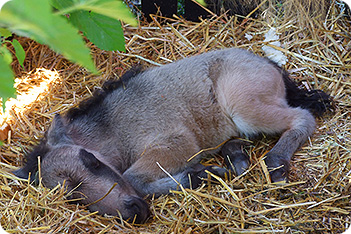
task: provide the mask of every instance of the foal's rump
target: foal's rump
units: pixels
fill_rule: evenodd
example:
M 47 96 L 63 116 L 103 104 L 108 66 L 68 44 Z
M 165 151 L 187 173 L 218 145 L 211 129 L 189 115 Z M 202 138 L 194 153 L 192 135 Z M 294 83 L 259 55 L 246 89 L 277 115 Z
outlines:
M 312 134 L 315 128 L 315 120 L 313 114 L 320 115 L 330 107 L 331 100 L 330 96 L 320 90 L 309 90 L 301 89 L 289 78 L 288 73 L 269 60 L 261 57 L 254 56 L 250 52 L 234 49 L 222 51 L 221 62 L 216 63 L 218 73 L 214 73 L 212 78 L 216 83 L 216 92 L 218 101 L 225 115 L 229 116 L 233 123 L 237 134 L 246 135 L 248 136 L 260 133 L 272 134 L 275 133 L 282 133 L 281 137 L 277 143 L 269 153 L 265 156 L 265 161 L 270 171 L 272 182 L 286 181 L 288 172 L 290 160 L 294 153 Z M 238 164 L 247 165 L 247 158 L 241 156 L 243 161 Z M 228 161 L 238 162 L 233 153 Z M 235 168 L 242 171 L 247 168 Z
M 235 49 L 224 50 L 221 69 L 219 74 L 216 78 L 216 92 L 218 101 L 225 114 L 230 117 L 234 124 L 238 134 L 249 135 L 254 135 L 260 133 L 278 133 L 287 130 L 288 120 L 291 115 L 287 101 L 284 83 L 281 71 L 274 66 L 270 61 L 264 58 L 255 56 L 251 53 L 247 51 Z

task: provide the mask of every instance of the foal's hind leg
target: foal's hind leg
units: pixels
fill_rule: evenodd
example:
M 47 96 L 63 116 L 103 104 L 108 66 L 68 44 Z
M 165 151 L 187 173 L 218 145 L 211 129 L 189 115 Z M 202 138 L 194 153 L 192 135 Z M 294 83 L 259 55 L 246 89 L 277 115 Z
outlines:
M 288 128 L 282 135 L 275 146 L 266 154 L 265 162 L 270 172 L 272 182 L 285 181 L 287 177 L 289 166 L 290 161 L 294 153 L 307 139 L 313 132 L 315 128 L 315 120 L 312 114 L 307 110 L 299 108 L 291 108 L 290 106 L 289 110 L 285 110 L 291 119 Z

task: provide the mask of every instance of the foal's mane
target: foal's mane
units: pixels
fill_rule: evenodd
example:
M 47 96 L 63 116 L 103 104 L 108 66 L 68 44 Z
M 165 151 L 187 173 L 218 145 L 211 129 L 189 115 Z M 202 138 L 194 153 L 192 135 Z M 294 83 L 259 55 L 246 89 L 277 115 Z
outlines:
M 123 87 L 131 78 L 136 76 L 138 74 L 142 73 L 143 69 L 144 70 L 142 66 L 136 66 L 134 67 L 133 67 L 121 76 L 118 80 L 114 79 L 107 80 L 103 85 L 101 89 L 97 89 L 94 91 L 93 96 L 83 101 L 76 107 L 69 109 L 65 116 L 69 121 L 71 121 L 76 118 L 85 115 L 88 111 L 96 108 L 99 107 L 102 102 L 106 97 L 108 95 L 118 88 L 123 88 Z

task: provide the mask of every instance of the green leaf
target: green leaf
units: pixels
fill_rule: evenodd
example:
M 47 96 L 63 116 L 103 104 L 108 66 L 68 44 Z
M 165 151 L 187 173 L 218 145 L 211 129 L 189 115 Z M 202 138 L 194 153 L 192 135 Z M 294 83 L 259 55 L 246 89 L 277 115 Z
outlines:
M 79 5 L 85 2 L 87 0 L 79 0 L 78 2 L 75 0 L 50 0 L 52 6 L 56 8 L 56 9 L 60 11 L 56 14 L 67 14 L 68 12 L 61 13 L 64 12 L 61 10 L 66 9 L 75 9 L 77 4 L 78 5 Z
M 7 38 L 11 36 L 12 36 L 11 30 L 10 32 L 8 29 L 4 28 L 0 28 L 0 36 L 5 37 L 3 38 Z
M 14 85 L 13 74 L 10 65 L 5 57 L 3 53 L 0 53 L 0 79 L 1 83 L 0 88 L 0 96 L 2 99 L 3 103 L 10 97 L 14 97 L 15 91 Z M 4 104 L 3 107 L 4 109 Z
M 129 8 L 127 7 L 123 1 L 117 0 L 107 1 L 109 0 L 98 0 L 96 5 L 88 5 L 84 10 L 92 11 L 96 13 L 104 15 L 115 19 L 119 19 L 133 26 L 137 26 L 137 22 L 134 16 L 131 12 Z
M 13 60 L 12 59 L 12 55 L 5 46 L 1 46 L 0 49 L 0 53 L 3 57 L 4 60 L 6 64 L 10 65 L 11 64 Z
M 122 28 L 119 20 L 113 19 L 109 17 L 91 12 L 83 11 L 77 11 L 70 14 L 70 21 L 83 32 L 86 37 L 93 43 L 101 49 L 111 51 L 117 50 L 121 51 L 125 51 L 125 41 Z
M 67 14 L 79 10 L 91 11 L 95 13 L 103 15 L 117 20 L 121 20 L 133 26 L 137 26 L 137 21 L 131 11 L 127 6 L 122 0 L 82 0 L 74 5 L 69 6 L 69 2 L 73 2 L 70 0 L 62 0 L 63 2 L 57 0 L 53 0 L 53 5 L 60 8 L 60 11 L 56 14 Z
M 69 21 L 74 25 L 93 43 L 100 48 L 105 50 L 114 51 L 114 50 L 125 51 L 125 42 L 123 32 L 120 21 L 116 19 L 116 15 L 112 18 L 105 15 L 95 13 L 94 11 L 78 10 L 82 8 L 91 9 L 93 4 L 97 6 L 105 2 L 120 2 L 115 0 L 103 0 L 96 1 L 86 0 L 81 0 L 75 4 L 73 0 L 51 0 L 52 4 L 58 9 L 60 10 L 60 13 L 66 13 L 70 12 Z M 125 10 L 130 14 L 129 10 L 124 4 L 123 9 Z M 108 11 L 106 9 L 104 12 Z
M 18 41 L 18 40 L 15 39 L 11 42 L 15 50 L 15 54 L 17 59 L 18 59 L 20 65 L 23 67 L 23 63 L 26 55 L 25 56 L 25 52 L 22 46 Z
M 50 1 L 52 6 L 56 8 L 58 10 L 59 10 L 70 7 L 73 5 L 73 1 L 71 0 L 52 0 Z
M 204 0 L 196 0 L 197 2 L 204 6 L 206 6 L 207 5 Z
M 91 58 L 89 49 L 85 45 L 83 39 L 79 36 L 77 30 L 62 17 L 52 13 L 52 9 L 47 0 L 12 0 L 4 5 L 0 13 L 0 25 L 4 25 L 17 34 L 23 36 L 30 37 L 40 43 L 48 44 L 53 50 L 62 54 L 67 58 L 85 67 L 91 71 L 96 73 L 97 72 Z

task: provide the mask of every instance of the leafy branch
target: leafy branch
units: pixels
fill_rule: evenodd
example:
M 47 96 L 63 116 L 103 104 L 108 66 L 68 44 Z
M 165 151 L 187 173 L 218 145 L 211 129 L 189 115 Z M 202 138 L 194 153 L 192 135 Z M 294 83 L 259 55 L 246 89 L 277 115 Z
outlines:
M 125 43 L 120 20 L 134 26 L 137 26 L 137 21 L 132 13 L 122 0 L 12 0 L 5 3 L 2 7 L 0 13 L 0 34 L 1 38 L 0 45 L 0 98 L 4 101 L 13 96 L 15 92 L 13 85 L 13 73 L 11 69 L 12 55 L 8 50 L 6 46 L 10 42 L 15 50 L 15 56 L 22 67 L 25 57 L 25 52 L 20 44 L 17 40 L 5 40 L 14 33 L 20 36 L 28 37 L 42 44 L 46 44 L 53 50 L 61 54 L 68 59 L 86 68 L 93 73 L 98 73 L 90 55 L 90 51 L 86 46 L 82 37 L 79 33 L 80 31 L 93 43 L 101 49 L 109 51 L 119 50 L 120 51 L 125 51 Z M 204 0 L 195 0 L 204 5 Z
M 96 44 L 99 48 L 110 51 L 115 50 L 125 51 L 125 43 L 120 20 L 133 25 L 137 25 L 137 21 L 129 9 L 122 0 L 15 0 L 11 0 L 2 7 L 0 14 L 0 34 L 1 38 L 0 57 L 0 80 L 2 85 L 0 87 L 0 95 L 3 101 L 14 95 L 13 80 L 13 74 L 10 65 L 12 61 L 12 56 L 5 45 L 10 42 L 15 50 L 15 55 L 22 67 L 25 56 L 25 52 L 17 40 L 10 41 L 5 39 L 14 33 L 20 36 L 28 37 L 40 43 L 45 44 L 68 59 L 86 68 L 92 72 L 97 74 L 97 71 L 90 55 L 90 51 L 86 46 L 82 37 L 79 33 L 80 30 L 92 43 Z

